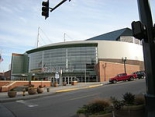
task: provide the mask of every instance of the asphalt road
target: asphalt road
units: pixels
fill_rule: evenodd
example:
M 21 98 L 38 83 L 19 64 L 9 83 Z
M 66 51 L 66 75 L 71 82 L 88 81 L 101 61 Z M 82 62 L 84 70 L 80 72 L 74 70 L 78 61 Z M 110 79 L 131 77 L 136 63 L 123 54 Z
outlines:
M 144 79 L 139 79 L 141 80 L 137 80 L 128 82 L 123 82 L 115 84 L 110 84 L 94 88 L 78 90 L 76 91 L 67 92 L 63 93 L 59 93 L 54 95 L 43 97 L 35 99 L 27 100 L 19 100 L 14 102 L 10 102 L 2 103 L 3 107 L 4 106 L 13 113 L 15 117 L 76 117 L 76 113 L 77 109 L 92 100 L 96 98 L 108 98 L 112 96 L 114 97 L 121 98 L 124 93 L 127 92 L 131 92 L 134 94 L 145 93 L 146 88 Z

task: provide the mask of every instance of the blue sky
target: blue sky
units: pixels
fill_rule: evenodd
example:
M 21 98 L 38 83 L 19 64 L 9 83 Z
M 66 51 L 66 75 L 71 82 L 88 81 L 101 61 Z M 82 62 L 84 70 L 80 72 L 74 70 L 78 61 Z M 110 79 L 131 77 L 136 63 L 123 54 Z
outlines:
M 9 66 L 11 63 L 11 57 L 12 53 L 17 53 L 22 54 L 29 50 L 37 47 L 37 41 L 38 29 L 40 26 L 39 33 L 39 46 L 41 46 L 52 43 L 64 42 L 64 32 L 65 34 L 65 41 L 75 41 L 82 40 L 112 31 L 119 29 L 128 27 L 131 28 L 131 21 L 138 21 L 139 17 L 137 4 L 137 0 L 71 0 L 71 2 L 67 1 L 62 5 L 52 12 L 50 12 L 49 17 L 45 20 L 43 16 L 41 16 L 42 8 L 42 0 L 0 0 L 0 52 L 2 56 L 3 60 L 0 64 L 0 72 L 9 70 Z M 153 8 L 155 4 L 155 0 L 150 0 L 150 2 L 152 13 L 153 21 L 155 21 L 155 8 Z M 62 0 L 49 0 L 51 8 L 58 4 Z

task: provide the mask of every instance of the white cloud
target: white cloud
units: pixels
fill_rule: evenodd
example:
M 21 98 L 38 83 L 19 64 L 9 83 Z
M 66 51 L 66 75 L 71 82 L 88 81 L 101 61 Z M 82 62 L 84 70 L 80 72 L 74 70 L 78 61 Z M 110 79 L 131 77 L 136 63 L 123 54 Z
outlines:
M 49 17 L 45 20 L 43 16 L 41 16 L 42 0 L 0 0 L 0 17 L 1 15 L 0 22 L 0 38 L 1 42 L 0 46 L 0 50 L 2 50 L 2 54 L 5 59 L 1 65 L 0 73 L 3 69 L 7 71 L 11 58 L 11 53 L 24 53 L 25 51 L 36 47 L 38 28 L 39 26 L 43 31 L 42 33 L 40 30 L 40 38 L 39 42 L 41 46 L 46 44 L 60 42 L 64 41 L 64 33 L 66 33 L 66 41 L 75 40 L 82 40 L 115 30 L 127 27 L 130 27 L 132 21 L 139 20 L 137 2 L 136 0 L 124 1 L 126 0 L 72 0 L 69 2 L 68 0 L 54 11 L 49 13 Z M 62 0 L 50 0 L 50 7 L 53 7 Z M 152 8 L 153 14 L 153 19 L 155 15 L 155 7 Z M 151 4 L 155 4 L 155 0 L 150 0 Z M 47 38 L 48 35 L 48 40 Z
M 3 6 L 0 7 L 1 12 L 13 13 L 12 12 L 12 10 L 7 7 Z

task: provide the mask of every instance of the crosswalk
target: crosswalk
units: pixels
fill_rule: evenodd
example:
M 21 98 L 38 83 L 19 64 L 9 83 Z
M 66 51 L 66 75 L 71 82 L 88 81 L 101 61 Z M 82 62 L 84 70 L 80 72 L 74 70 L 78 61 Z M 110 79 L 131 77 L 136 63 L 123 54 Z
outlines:
M 38 106 L 38 104 L 34 104 L 29 102 L 30 101 L 22 100 L 18 100 L 15 102 L 20 103 L 21 103 L 27 106 L 27 107 L 31 107 L 30 108 Z

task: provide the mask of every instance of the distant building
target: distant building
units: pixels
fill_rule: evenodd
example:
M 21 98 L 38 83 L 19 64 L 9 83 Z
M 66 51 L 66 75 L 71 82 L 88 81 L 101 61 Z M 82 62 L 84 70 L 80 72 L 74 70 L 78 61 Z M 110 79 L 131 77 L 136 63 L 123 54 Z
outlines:
M 56 73 L 59 73 L 63 81 L 67 81 L 69 83 L 70 81 L 77 80 L 80 82 L 101 82 L 108 81 L 109 78 L 119 73 L 125 72 L 125 68 L 127 73 L 131 73 L 140 70 L 144 70 L 143 55 L 141 42 L 133 37 L 131 29 L 127 28 L 122 29 L 111 32 L 84 40 L 85 41 L 73 41 L 57 43 L 47 45 L 43 46 L 27 51 L 23 54 L 18 54 L 12 53 L 11 76 L 11 80 L 31 80 L 27 77 L 31 75 L 32 80 L 40 80 L 45 78 L 54 82 Z
M 11 80 L 11 71 L 9 70 L 10 71 L 2 72 L 0 74 L 0 80 Z

